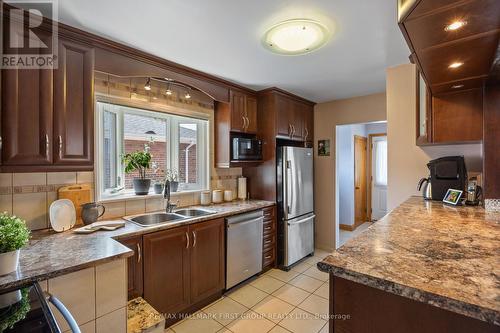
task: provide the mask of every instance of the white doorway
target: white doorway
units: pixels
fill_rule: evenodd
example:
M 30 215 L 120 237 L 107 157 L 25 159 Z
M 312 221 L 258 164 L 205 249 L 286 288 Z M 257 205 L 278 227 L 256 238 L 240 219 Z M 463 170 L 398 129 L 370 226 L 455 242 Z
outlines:
M 336 248 L 340 247 L 346 242 L 362 233 L 376 220 L 381 219 L 387 212 L 387 124 L 385 122 L 364 123 L 337 125 L 335 135 L 335 216 Z M 364 139 L 364 148 L 360 145 L 356 146 L 356 139 Z M 366 171 L 363 176 L 358 175 L 356 171 L 363 167 Z M 359 158 L 359 149 L 364 149 L 365 159 Z M 354 205 L 357 201 L 365 203 L 361 208 Z M 362 191 L 355 191 L 362 186 Z M 365 213 L 361 214 L 362 209 Z
M 370 221 L 376 221 L 386 215 L 387 211 L 387 134 L 384 133 L 369 134 L 369 157 L 370 169 L 368 198 L 369 204 L 368 215 Z

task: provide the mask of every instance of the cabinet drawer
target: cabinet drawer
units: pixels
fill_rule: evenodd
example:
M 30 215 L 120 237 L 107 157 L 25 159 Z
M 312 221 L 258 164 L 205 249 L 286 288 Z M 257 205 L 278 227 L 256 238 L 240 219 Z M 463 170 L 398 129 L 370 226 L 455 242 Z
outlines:
M 263 237 L 263 246 L 265 252 L 268 249 L 273 249 L 276 243 L 276 239 L 275 234 L 271 234 Z
M 264 220 L 271 220 L 275 218 L 275 208 L 273 205 L 272 207 L 268 207 L 263 209 L 264 215 Z
M 270 250 L 266 250 L 263 254 L 263 267 L 265 268 L 267 266 L 273 265 L 275 260 L 275 253 L 274 249 L 268 249 Z
M 275 223 L 272 219 L 271 221 L 264 221 L 263 226 L 263 235 L 265 236 L 274 233 L 276 224 Z

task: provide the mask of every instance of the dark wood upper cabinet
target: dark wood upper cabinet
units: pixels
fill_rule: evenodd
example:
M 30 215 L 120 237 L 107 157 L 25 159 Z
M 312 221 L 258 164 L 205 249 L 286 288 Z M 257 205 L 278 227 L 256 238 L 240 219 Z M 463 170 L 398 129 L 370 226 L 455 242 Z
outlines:
M 224 219 L 218 219 L 191 225 L 189 228 L 192 239 L 192 245 L 190 249 L 190 255 L 191 303 L 196 303 L 224 289 L 225 285 L 225 226 Z
M 142 240 L 142 236 L 137 236 L 119 240 L 122 244 L 134 251 L 134 255 L 127 259 L 128 263 L 128 300 L 143 296 L 143 256 L 142 251 L 143 245 Z
M 257 99 L 256 97 L 247 95 L 246 100 L 246 110 L 247 126 L 247 130 L 246 128 L 247 133 L 257 133 L 258 128 L 257 127 Z
M 188 226 L 147 234 L 143 236 L 144 253 L 144 298 L 148 302 L 158 311 L 166 314 L 179 312 L 186 308 L 190 305 L 190 268 L 191 262 L 189 258 L 189 247 L 190 241 L 188 231 Z
M 251 94 L 238 90 L 230 90 L 230 103 L 219 102 L 215 102 L 214 128 L 215 148 L 215 167 L 219 168 L 238 167 L 246 166 L 252 164 L 259 163 L 254 161 L 232 161 L 231 146 L 231 139 L 232 135 L 255 136 L 258 130 L 257 105 L 257 98 Z
M 305 141 L 312 140 L 313 126 L 313 105 L 304 102 L 283 94 L 276 94 L 275 100 L 276 116 L 276 137 L 300 141 Z
M 230 127 L 232 132 L 240 132 L 254 134 L 257 132 L 257 102 L 255 97 L 243 92 L 232 90 L 230 92 L 230 116 L 231 114 L 230 123 Z
M 59 40 L 59 63 L 54 75 L 54 134 L 55 140 L 54 144 L 55 158 L 54 163 L 61 164 L 93 165 L 93 111 L 94 107 L 93 94 L 93 83 L 94 49 L 88 46 L 67 41 Z
M 437 144 L 448 143 L 455 143 L 480 142 L 483 138 L 483 90 L 479 88 L 474 89 L 433 96 L 432 101 L 432 134 L 433 132 L 432 142 Z
M 494 60 L 500 36 L 500 0 L 476 0 L 464 1 L 442 0 L 398 0 L 398 15 L 400 28 L 409 46 L 413 59 L 418 66 L 426 80 L 428 87 L 433 95 L 447 92 L 477 88 L 481 88 L 490 74 L 491 66 Z M 447 28 L 449 24 L 460 20 L 465 25 L 455 30 Z M 453 63 L 463 63 L 459 68 L 448 67 Z

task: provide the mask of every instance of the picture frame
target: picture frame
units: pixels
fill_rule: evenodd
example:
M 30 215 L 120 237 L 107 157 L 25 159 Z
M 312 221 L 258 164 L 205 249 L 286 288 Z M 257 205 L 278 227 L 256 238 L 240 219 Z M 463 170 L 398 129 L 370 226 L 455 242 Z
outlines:
M 330 140 L 326 139 L 327 140 L 318 140 L 318 156 L 330 156 Z
M 449 188 L 451 189 L 448 189 L 443 199 L 443 202 L 449 204 L 456 206 L 457 205 L 461 202 L 460 201 L 463 191 L 461 190 L 453 189 Z

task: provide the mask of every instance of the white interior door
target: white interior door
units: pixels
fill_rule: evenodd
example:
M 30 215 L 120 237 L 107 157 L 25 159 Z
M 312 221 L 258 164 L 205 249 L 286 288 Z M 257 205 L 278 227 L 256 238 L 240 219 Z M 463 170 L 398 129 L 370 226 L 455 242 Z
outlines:
M 372 220 L 377 220 L 383 217 L 387 212 L 387 136 L 373 136 L 372 141 L 373 146 L 372 149 L 372 202 L 371 204 L 372 208 Z

